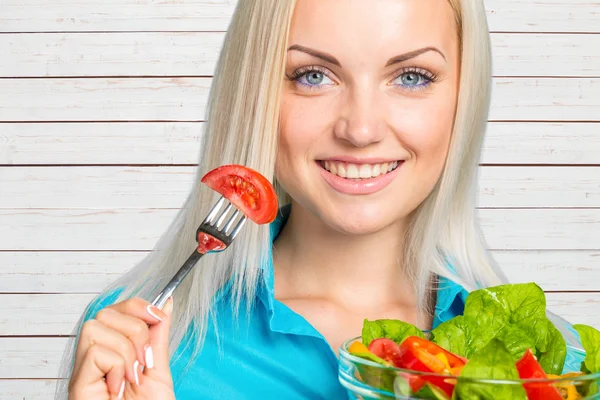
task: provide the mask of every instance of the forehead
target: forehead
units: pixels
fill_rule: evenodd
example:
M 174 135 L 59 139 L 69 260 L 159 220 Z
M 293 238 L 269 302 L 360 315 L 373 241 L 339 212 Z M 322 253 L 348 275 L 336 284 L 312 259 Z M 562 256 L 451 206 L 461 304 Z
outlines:
M 434 45 L 442 47 L 447 51 L 458 43 L 454 11 L 447 0 L 298 0 L 294 12 L 290 34 L 290 44 L 318 45 L 323 51 L 342 52 L 364 51 L 368 49 L 379 52 L 389 52 L 394 55 L 399 51 Z

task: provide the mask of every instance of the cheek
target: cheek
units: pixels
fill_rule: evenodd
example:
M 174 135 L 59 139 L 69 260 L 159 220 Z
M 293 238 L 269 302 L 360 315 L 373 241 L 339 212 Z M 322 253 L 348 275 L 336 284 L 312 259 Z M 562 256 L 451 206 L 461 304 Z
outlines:
M 416 166 L 421 170 L 425 169 L 440 170 L 444 163 L 448 150 L 452 131 L 455 112 L 455 105 L 453 101 L 441 101 L 437 102 L 425 102 L 417 108 L 413 108 L 410 113 L 403 113 L 402 117 L 396 120 L 397 127 L 397 131 L 402 132 L 400 139 L 406 147 L 412 154 Z
M 326 117 L 332 113 L 327 113 L 322 102 L 318 99 L 304 98 L 290 94 L 284 95 L 281 108 L 278 149 L 278 169 L 289 168 L 301 168 L 303 161 L 310 162 L 314 157 L 314 151 L 319 149 L 320 143 L 326 140 L 331 117 Z

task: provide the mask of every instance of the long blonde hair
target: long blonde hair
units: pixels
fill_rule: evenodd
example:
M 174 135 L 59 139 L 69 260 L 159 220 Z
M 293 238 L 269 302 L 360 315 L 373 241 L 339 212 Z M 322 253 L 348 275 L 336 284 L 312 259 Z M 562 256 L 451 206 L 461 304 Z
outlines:
M 238 2 L 223 45 L 209 96 L 207 119 L 195 182 L 182 208 L 150 254 L 98 296 L 99 300 L 118 289 L 124 289 L 116 301 L 136 296 L 151 300 L 173 275 L 196 246 L 195 231 L 217 197 L 198 180 L 207 172 L 220 165 L 229 163 L 246 165 L 275 180 L 275 165 L 277 149 L 278 124 L 288 36 L 296 0 L 254 0 Z M 488 254 L 476 217 L 476 194 L 477 172 L 490 103 L 491 81 L 491 49 L 485 12 L 482 0 L 448 0 L 454 9 L 461 52 L 460 88 L 453 131 L 446 166 L 434 190 L 412 215 L 404 259 L 404 266 L 411 277 L 422 308 L 426 309 L 432 275 L 446 277 L 462 285 L 468 290 L 502 283 L 506 281 Z M 267 227 L 248 224 L 229 250 L 203 258 L 176 292 L 170 345 L 171 353 L 175 351 L 190 328 L 197 334 L 196 351 L 201 348 L 208 319 L 217 317 L 212 314 L 213 297 L 229 282 L 235 311 L 242 303 L 250 304 L 258 285 L 261 265 L 266 262 L 271 243 Z M 70 376 L 76 339 L 67 346 L 61 370 L 65 379 Z M 67 395 L 67 381 L 57 386 L 57 399 L 65 399 Z M 74 330 L 77 335 L 83 322 L 83 315 Z M 280 199 L 288 198 L 284 192 Z

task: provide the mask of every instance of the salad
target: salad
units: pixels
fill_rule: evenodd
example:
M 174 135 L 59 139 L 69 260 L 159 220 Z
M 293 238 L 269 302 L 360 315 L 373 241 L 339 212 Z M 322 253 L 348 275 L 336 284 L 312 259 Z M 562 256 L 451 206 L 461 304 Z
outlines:
M 453 399 L 471 399 L 576 400 L 599 394 L 598 381 L 592 379 L 584 380 L 582 385 L 575 385 L 573 381 L 590 374 L 600 373 L 600 331 L 587 325 L 574 325 L 586 354 L 579 370 L 563 374 L 567 352 L 566 343 L 562 335 L 546 315 L 546 301 L 544 291 L 534 283 L 504 285 L 473 291 L 467 298 L 463 314 L 439 325 L 427 335 L 416 327 L 403 321 L 386 319 L 364 322 L 361 341 L 356 341 L 349 346 L 347 353 L 371 361 L 358 368 L 363 381 L 373 387 L 393 393 L 424 399 L 444 400 Z M 386 367 L 393 367 L 416 373 L 403 373 L 397 370 L 372 367 L 373 362 Z M 514 384 L 483 384 L 480 380 L 497 381 L 509 381 Z M 382 375 L 381 370 L 390 372 Z M 539 381 L 519 381 L 539 379 Z

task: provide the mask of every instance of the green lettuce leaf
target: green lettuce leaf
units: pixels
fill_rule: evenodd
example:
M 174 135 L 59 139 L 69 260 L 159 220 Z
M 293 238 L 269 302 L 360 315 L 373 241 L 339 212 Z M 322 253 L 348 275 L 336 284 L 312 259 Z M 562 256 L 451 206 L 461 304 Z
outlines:
M 586 369 L 591 373 L 596 373 L 600 372 L 600 331 L 590 326 L 579 324 L 572 325 L 580 336 L 582 345 L 586 353 L 586 357 L 583 363 Z
M 546 351 L 541 353 L 539 357 L 539 361 L 546 374 L 561 375 L 567 355 L 567 350 L 566 343 L 563 336 L 550 320 L 548 320 L 548 342 Z
M 489 335 L 495 337 L 503 330 L 506 325 L 516 325 L 520 330 L 533 338 L 536 348 L 542 352 L 546 352 L 548 343 L 548 320 L 546 316 L 546 300 L 543 290 L 537 285 L 532 283 L 524 284 L 510 284 L 477 290 L 470 293 L 466 301 L 464 315 L 475 319 L 479 325 L 490 331 Z
M 475 319 L 469 317 L 457 316 L 448 321 L 441 324 L 431 331 L 431 335 L 430 340 L 447 350 L 458 355 L 469 358 L 473 353 L 482 348 L 493 338 L 493 331 L 482 328 Z
M 423 338 L 425 337 L 422 331 L 413 325 L 399 320 L 383 319 L 372 321 L 365 319 L 362 331 L 362 342 L 368 347 L 372 340 L 379 338 L 388 338 L 399 344 L 408 336 L 417 336 Z
M 510 354 L 515 362 L 522 358 L 527 349 L 535 349 L 535 342 L 534 338 L 530 336 L 528 332 L 515 325 L 506 325 L 495 338 L 502 342 Z
M 519 375 L 513 357 L 507 350 L 503 343 L 497 339 L 493 339 L 485 347 L 474 354 L 461 372 L 460 377 L 474 379 L 499 380 L 519 380 Z M 510 385 L 506 384 L 502 385 L 495 385 L 488 383 L 482 383 L 459 380 L 455 389 L 453 398 L 463 400 L 527 400 L 525 389 L 519 384 Z

